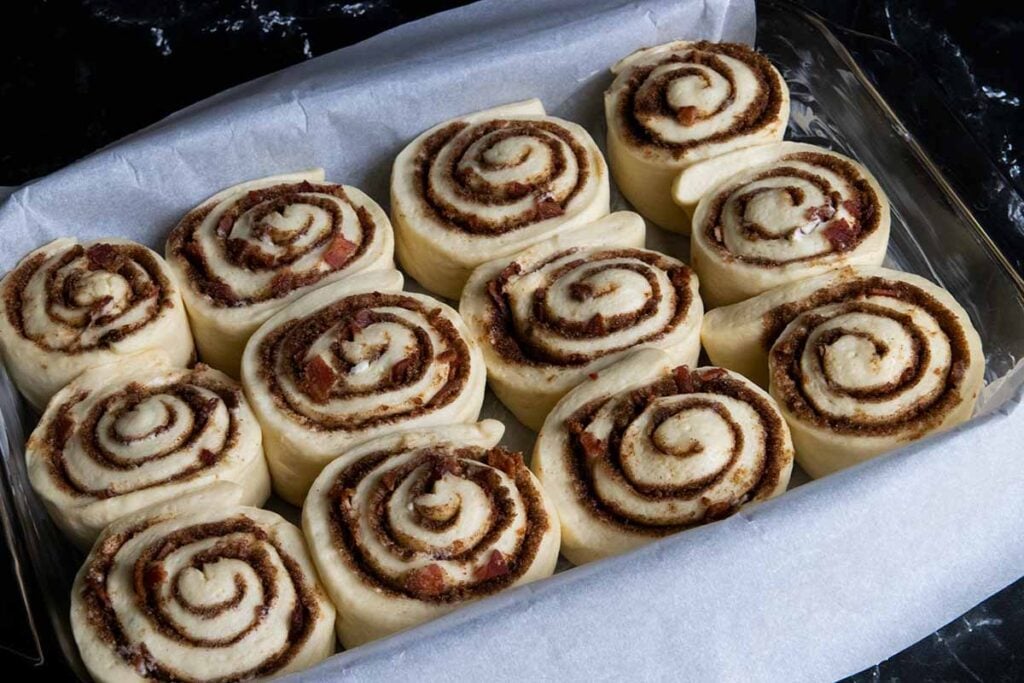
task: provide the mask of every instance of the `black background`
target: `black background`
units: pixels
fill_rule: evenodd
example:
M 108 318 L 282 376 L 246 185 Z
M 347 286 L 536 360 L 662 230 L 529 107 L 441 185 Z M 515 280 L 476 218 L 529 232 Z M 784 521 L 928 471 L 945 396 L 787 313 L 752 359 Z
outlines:
M 386 0 L 301 2 L 297 0 L 81 0 L 77 2 L 27 0 L 5 4 L 0 21 L 0 185 L 17 185 L 49 172 L 189 104 L 238 83 L 358 41 L 393 26 L 467 2 L 447 0 Z M 939 0 L 805 0 L 801 3 L 839 25 L 892 40 L 910 53 L 935 81 L 950 107 L 967 123 L 978 144 L 1000 168 L 1003 180 L 1024 191 L 1024 3 Z M 907 650 L 857 676 L 853 680 L 1024 680 L 1024 579 Z M 16 599 L 9 552 L 0 546 L 0 614 L 0 641 L 23 649 L 30 643 L 20 604 Z M 57 662 L 38 668 L 19 655 L 0 646 L 0 667 L 16 681 L 30 675 L 70 676 Z M 1024 263 L 1024 253 L 1014 253 L 1024 234 L 1024 215 L 1013 233 L 1000 241 L 1016 264 Z M 913 132 L 927 138 L 926 127 Z

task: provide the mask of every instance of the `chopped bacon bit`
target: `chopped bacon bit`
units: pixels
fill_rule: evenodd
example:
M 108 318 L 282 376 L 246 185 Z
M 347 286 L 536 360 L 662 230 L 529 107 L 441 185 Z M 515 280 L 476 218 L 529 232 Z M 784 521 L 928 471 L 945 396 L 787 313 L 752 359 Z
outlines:
M 588 375 L 589 379 L 593 380 L 597 380 L 599 376 L 600 375 L 596 372 L 590 372 L 592 373 L 588 373 Z
M 401 472 L 397 469 L 390 469 L 381 478 L 381 483 L 387 490 L 393 490 L 398 481 L 401 477 Z
M 356 244 L 346 239 L 343 235 L 339 234 L 333 238 L 323 255 L 323 259 L 331 268 L 339 268 L 346 263 L 357 248 Z
M 363 308 L 356 311 L 351 320 L 361 328 L 368 327 L 373 321 L 373 312 L 369 309 Z
M 689 282 L 689 278 L 687 270 L 683 268 L 674 268 L 669 271 L 669 278 L 675 288 L 682 289 L 686 287 Z
M 705 521 L 714 521 L 722 519 L 728 516 L 732 513 L 733 508 L 731 504 L 727 502 L 720 502 L 711 504 L 706 508 L 705 515 Z
M 328 397 L 336 379 L 336 374 L 333 368 L 320 356 L 316 356 L 305 364 L 303 371 L 303 390 L 316 402 L 321 403 L 326 401 Z
M 263 192 L 259 190 L 252 190 L 247 193 L 246 198 L 251 201 L 258 201 L 263 197 Z
M 114 270 L 120 259 L 117 249 L 112 245 L 103 243 L 90 246 L 86 253 L 92 269 Z
M 427 598 L 439 596 L 446 588 L 446 575 L 443 569 L 436 562 L 422 567 L 411 570 L 405 577 L 405 588 L 415 596 Z
M 539 217 L 543 220 L 557 217 L 563 215 L 565 211 L 561 203 L 548 193 L 538 198 L 536 202 L 536 210 Z
M 147 591 L 151 591 L 157 588 L 167 577 L 167 573 L 161 564 L 154 562 L 150 562 L 145 567 L 143 575 L 143 581 L 144 587 Z
M 687 365 L 682 365 L 675 368 L 673 371 L 674 378 L 677 386 L 677 390 L 681 393 L 692 393 L 696 391 L 696 383 L 692 372 Z
M 515 198 L 517 199 L 525 196 L 531 192 L 530 186 L 519 182 L 514 181 L 506 185 L 506 194 L 511 198 Z
M 393 365 L 390 372 L 390 378 L 392 382 L 397 384 L 405 382 L 409 380 L 411 374 L 411 370 L 413 366 L 413 358 L 405 357 Z
M 222 215 L 217 224 L 216 229 L 218 235 L 222 236 L 227 235 L 234 222 L 232 216 L 228 214 Z
M 458 356 L 457 352 L 453 349 L 447 349 L 436 357 L 436 361 L 439 363 L 452 363 L 458 360 Z
M 443 317 L 443 310 L 440 308 L 433 308 L 428 314 L 427 318 L 430 323 L 435 323 Z
M 859 229 L 848 222 L 844 219 L 839 219 L 830 223 L 823 232 L 823 234 L 837 251 L 842 251 L 851 247 L 859 233 Z
M 302 192 L 315 192 L 315 187 L 307 180 L 303 180 L 299 185 L 298 189 Z
M 581 446 L 588 461 L 596 459 L 603 455 L 605 449 L 603 440 L 599 439 L 589 432 L 583 430 L 579 436 Z
M 588 335 L 596 336 L 603 335 L 606 331 L 606 326 L 604 317 L 599 313 L 591 317 L 587 323 L 585 330 Z
M 804 215 L 806 220 L 811 221 L 826 221 L 832 218 L 835 213 L 835 209 L 830 205 L 826 204 L 820 206 L 810 207 L 806 210 Z
M 859 199 L 852 198 L 842 202 L 842 206 L 851 214 L 854 219 L 860 220 L 862 216 L 862 205 Z
M 200 451 L 199 455 L 199 459 L 203 464 L 207 466 L 211 466 L 216 463 L 218 458 L 217 454 L 213 451 L 205 448 Z
M 489 465 L 502 471 L 510 477 L 515 478 L 517 473 L 524 465 L 521 454 L 499 447 L 490 449 L 487 456 L 487 461 Z
M 707 381 L 718 379 L 726 376 L 727 372 L 721 368 L 707 368 L 701 372 L 701 379 Z
M 590 284 L 579 282 L 574 282 L 569 287 L 569 292 L 571 297 L 576 301 L 585 301 L 593 296 L 593 288 Z
M 434 475 L 440 478 L 447 474 L 452 474 L 460 477 L 464 472 L 463 467 L 458 458 L 450 456 L 443 456 L 436 459 L 434 465 Z
M 504 554 L 499 550 L 493 549 L 486 563 L 475 570 L 474 575 L 478 581 L 484 581 L 508 574 L 510 570 Z
M 694 106 L 682 106 L 677 111 L 676 116 L 679 123 L 685 126 L 690 126 L 694 124 L 698 115 L 698 109 Z

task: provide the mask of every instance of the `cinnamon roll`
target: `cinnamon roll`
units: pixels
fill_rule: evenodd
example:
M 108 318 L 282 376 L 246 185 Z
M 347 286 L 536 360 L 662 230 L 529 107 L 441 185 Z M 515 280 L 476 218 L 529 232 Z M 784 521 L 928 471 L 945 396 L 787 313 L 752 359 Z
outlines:
M 767 499 L 786 491 L 792 469 L 793 451 L 789 430 L 772 398 L 746 378 L 718 367 L 689 368 L 661 350 L 649 349 L 636 352 L 565 395 L 545 421 L 535 446 L 532 467 L 557 508 L 562 527 L 562 554 L 576 565 L 626 551 L 658 538 L 729 516 L 744 505 Z
M 981 342 L 966 312 L 947 291 L 920 277 L 883 268 L 863 267 L 845 269 L 786 285 L 738 304 L 709 312 L 703 332 L 704 345 L 712 361 L 766 382 L 790 425 L 799 463 L 810 475 L 819 477 L 969 419 L 984 380 L 984 357 Z
M 211 497 L 206 492 L 139 512 L 113 524 L 104 531 L 76 577 L 72 592 L 71 626 L 86 668 L 97 683 L 123 683 L 138 681 L 216 681 L 222 683 L 271 678 L 311 666 L 333 653 L 335 610 L 326 597 L 299 530 L 272 511 L 223 503 L 223 492 Z
M 376 202 L 357 188 L 325 182 L 322 168 L 246 182 L 221 191 L 185 215 L 169 235 L 166 247 L 167 259 L 180 283 L 202 361 L 237 378 L 241 355 L 248 337 L 272 314 L 311 289 L 357 273 L 393 268 L 394 237 L 388 218 Z
M 703 300 L 712 307 L 734 303 L 787 283 L 845 266 L 881 265 L 887 249 L 890 224 L 889 202 L 873 176 L 861 165 L 844 156 L 813 145 L 785 142 L 742 149 L 690 166 L 679 175 L 673 189 L 675 199 L 693 214 L 691 249 L 692 266 L 701 279 Z
M 511 255 L 568 227 L 591 221 L 609 212 L 609 180 L 603 156 L 586 130 L 574 123 L 546 115 L 541 101 L 533 99 L 472 114 L 440 124 L 420 135 L 399 154 L 392 170 L 391 203 L 396 232 L 398 258 L 405 270 L 430 292 L 457 299 L 471 271 L 480 263 Z
M 59 238 L 30 253 L 0 281 L 0 350 L 13 381 L 32 406 L 41 411 L 55 392 L 85 370 L 153 349 L 165 349 L 174 365 L 186 365 L 194 356 L 193 341 L 179 290 L 165 263 L 156 253 L 141 245 L 125 240 L 109 238 L 83 244 L 72 238 Z
M 456 312 L 446 305 L 425 295 L 401 292 L 402 276 L 396 271 L 378 271 L 324 286 L 292 303 L 261 326 L 247 344 L 242 363 L 243 384 L 261 426 L 274 489 L 284 500 L 299 506 L 320 469 L 341 452 L 378 435 L 396 430 L 476 420 L 481 407 L 487 377 L 482 356 Z
M 343 454 L 324 469 L 312 488 L 303 510 L 303 526 L 316 565 L 339 614 L 337 625 L 340 641 L 349 648 L 445 614 L 467 602 L 553 574 L 560 546 L 557 514 L 520 455 L 497 446 L 504 427 L 493 419 L 477 423 L 401 432 L 375 439 Z
M 620 213 L 527 249 L 510 260 L 502 259 L 480 266 L 472 275 L 461 298 L 460 311 L 483 350 L 492 390 L 520 421 L 537 431 L 550 410 L 569 389 L 638 347 L 657 347 L 671 352 L 680 364 L 695 364 L 700 348 L 699 334 L 703 312 L 696 275 L 681 262 L 665 255 L 635 247 L 643 233 L 642 220 L 634 214 Z
M 784 80 L 769 60 L 743 44 L 677 41 L 635 52 L 611 67 L 615 79 L 605 94 L 609 160 L 613 176 L 621 192 L 640 213 L 662 227 L 679 232 L 689 232 L 689 218 L 672 200 L 671 185 L 678 172 L 692 163 L 741 148 L 782 140 L 789 119 L 789 93 Z
M 243 491 L 242 504 L 261 506 L 270 494 L 270 478 L 263 455 L 261 431 L 238 384 L 223 374 L 200 363 L 192 370 L 170 366 L 163 352 L 152 352 L 116 365 L 97 368 L 80 376 L 55 395 L 25 446 L 29 479 L 57 525 L 80 547 L 89 548 L 103 528 L 119 518 L 153 504 L 223 481 L 236 483 Z

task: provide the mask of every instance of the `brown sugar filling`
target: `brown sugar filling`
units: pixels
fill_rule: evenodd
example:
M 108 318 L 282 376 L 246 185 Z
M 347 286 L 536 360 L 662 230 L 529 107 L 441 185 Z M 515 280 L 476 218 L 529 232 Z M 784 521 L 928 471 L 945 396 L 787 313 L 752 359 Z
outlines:
M 769 495 L 778 485 L 788 458 L 781 417 L 768 400 L 740 381 L 717 369 L 692 370 L 682 366 L 647 385 L 624 393 L 596 399 L 581 407 L 567 418 L 563 426 L 567 437 L 563 457 L 576 499 L 596 517 L 625 531 L 652 536 L 667 535 L 728 516 L 746 503 Z M 653 429 L 681 410 L 712 409 L 724 418 L 736 438 L 729 463 L 706 477 L 682 486 L 647 486 L 631 481 L 620 460 L 623 435 L 655 399 L 664 397 L 685 396 L 693 393 L 707 393 L 731 397 L 747 404 L 758 414 L 764 433 L 764 456 L 754 479 L 755 484 L 727 506 L 710 505 L 701 519 L 683 524 L 660 524 L 614 505 L 599 496 L 592 475 L 595 460 L 602 462 L 620 484 L 630 489 L 636 496 L 649 500 L 699 500 L 724 478 L 742 449 L 743 439 L 739 426 L 722 405 L 696 397 L 665 408 L 655 415 Z M 606 441 L 596 440 L 586 429 L 608 401 L 615 401 L 612 429 Z
M 475 124 L 459 121 L 444 127 L 424 139 L 415 158 L 415 181 L 422 203 L 439 224 L 449 230 L 482 236 L 496 236 L 511 232 L 564 213 L 572 201 L 587 185 L 593 160 L 590 151 L 576 139 L 570 131 L 551 121 L 496 119 Z M 542 173 L 501 184 L 490 183 L 471 168 L 459 168 L 466 162 L 470 147 L 486 136 L 488 145 L 479 151 L 479 156 L 469 159 L 487 168 L 496 168 L 484 156 L 490 147 L 512 137 L 530 137 L 538 140 L 551 152 L 552 164 Z M 431 173 L 442 153 L 449 146 L 450 164 L 443 169 L 442 176 L 450 190 L 462 200 L 481 207 L 511 205 L 532 194 L 534 203 L 525 211 L 499 221 L 489 220 L 476 213 L 461 210 L 446 200 L 432 184 Z M 566 172 L 568 163 L 560 143 L 566 145 L 576 160 L 577 180 L 569 190 L 554 195 L 552 183 Z M 513 164 L 505 163 L 500 168 L 510 168 Z M 527 159 L 525 155 L 516 161 L 523 163 Z
M 761 129 L 778 122 L 784 96 L 781 83 L 768 59 L 742 44 L 700 41 L 655 63 L 632 68 L 619 101 L 618 113 L 619 127 L 628 141 L 638 147 L 662 150 L 679 159 L 691 150 L 702 146 L 723 142 Z M 686 126 L 716 116 L 734 101 L 736 84 L 731 70 L 718 55 L 725 55 L 748 64 L 758 83 L 758 92 L 751 104 L 726 128 L 703 138 L 679 142 L 671 142 L 663 139 L 653 130 L 644 125 L 642 118 L 653 116 L 680 121 Z M 685 111 L 678 111 L 668 101 L 669 84 L 677 78 L 696 75 L 706 78 L 701 70 L 687 65 L 700 64 L 713 69 L 728 81 L 731 93 L 715 111 L 701 116 L 691 107 L 684 107 Z M 655 70 L 662 65 L 681 65 L 674 73 L 657 78 L 641 93 L 641 88 Z
M 568 354 L 533 343 L 521 333 L 513 318 L 510 302 L 506 290 L 514 279 L 542 269 L 552 262 L 572 254 L 574 250 L 559 252 L 526 272 L 515 261 L 485 285 L 488 294 L 487 327 L 490 343 L 499 354 L 513 362 L 532 365 L 571 366 L 585 365 L 598 357 L 617 352 L 635 345 L 655 341 L 670 333 L 684 321 L 693 302 L 690 287 L 691 272 L 687 267 L 678 265 L 653 252 L 631 249 L 621 249 L 594 252 L 569 261 L 553 271 L 546 284 L 539 286 L 532 294 L 531 309 L 534 315 L 524 326 L 537 326 L 566 339 L 596 339 L 634 326 L 639 322 L 652 316 L 667 294 L 658 285 L 654 270 L 666 272 L 671 280 L 674 313 L 666 326 L 627 345 L 600 350 L 596 355 Z M 641 307 L 631 312 L 605 318 L 596 316 L 585 323 L 561 319 L 548 305 L 547 294 L 556 280 L 574 278 L 572 285 L 581 285 L 572 296 L 588 297 L 586 280 L 598 273 L 610 269 L 625 269 L 643 275 L 652 286 L 652 294 Z M 602 264 L 602 260 L 631 259 L 637 263 Z
M 933 296 L 909 283 L 875 277 L 865 277 L 821 289 L 799 301 L 781 305 L 765 314 L 763 343 L 770 348 L 772 387 L 782 403 L 802 420 L 837 433 L 861 436 L 889 436 L 905 433 L 907 439 L 912 439 L 937 427 L 965 399 L 962 392 L 965 374 L 972 360 L 964 329 L 956 315 Z M 895 320 L 907 330 L 913 340 L 913 362 L 907 367 L 898 381 L 861 391 L 851 391 L 830 382 L 832 390 L 862 401 L 875 402 L 894 397 L 916 386 L 929 366 L 930 357 L 924 332 L 915 326 L 911 317 L 889 308 L 866 301 L 869 296 L 882 296 L 899 299 L 923 310 L 935 320 L 950 345 L 950 364 L 943 384 L 937 392 L 925 395 L 907 409 L 878 421 L 832 414 L 815 404 L 806 391 L 800 363 L 813 328 L 836 315 L 859 311 Z M 837 304 L 841 307 L 827 316 L 813 313 L 817 308 Z M 803 314 L 800 324 L 783 336 L 782 330 Z M 849 334 L 847 330 L 837 330 L 836 335 Z M 881 353 L 888 349 L 876 347 Z M 830 342 L 825 338 L 819 345 Z
M 165 275 L 157 258 L 142 245 L 96 243 L 87 248 L 76 244 L 60 254 L 37 254 L 21 263 L 7 276 L 3 293 L 8 321 L 20 336 L 31 341 L 42 349 L 72 355 L 110 347 L 140 330 L 159 318 L 165 310 L 174 306 L 171 296 L 172 285 Z M 43 339 L 30 337 L 24 322 L 25 306 L 32 304 L 25 301 L 25 291 L 30 280 L 45 267 L 44 310 L 51 325 L 71 330 L 75 340 L 65 346 L 52 346 Z M 129 286 L 128 298 L 115 312 L 104 312 L 104 306 L 110 302 L 109 296 L 86 307 L 76 302 L 74 297 L 78 285 L 87 272 L 102 270 L 121 276 Z M 117 324 L 123 314 L 148 301 L 148 314 L 137 321 Z M 114 326 L 92 343 L 82 342 L 81 335 L 92 326 Z M 72 316 L 59 316 L 54 312 L 57 305 L 77 313 Z
M 341 561 L 355 571 L 364 583 L 388 595 L 400 596 L 437 603 L 455 603 L 495 593 L 515 583 L 531 568 L 550 523 L 542 497 L 520 455 L 499 448 L 459 447 L 440 445 L 421 449 L 404 465 L 391 469 L 374 484 L 364 509 L 358 509 L 351 501 L 357 487 L 399 453 L 380 451 L 366 455 L 340 472 L 327 492 L 332 540 Z M 432 490 L 436 481 L 447 473 L 472 481 L 487 494 L 490 514 L 486 531 L 475 544 L 467 547 L 423 548 L 412 544 L 390 527 L 387 510 L 397 489 L 411 477 L 415 477 L 409 496 Z M 375 539 L 392 555 L 407 563 L 418 558 L 475 565 L 481 557 L 514 522 L 515 507 L 511 494 L 499 474 L 493 468 L 499 468 L 512 478 L 526 510 L 525 533 L 519 539 L 514 553 L 504 556 L 507 571 L 463 584 L 445 584 L 430 596 L 411 589 L 406 575 L 391 575 L 365 548 L 359 537 L 359 514 L 366 514 Z M 439 529 L 438 522 L 416 514 L 417 524 L 430 531 Z M 441 525 L 455 524 L 456 518 Z
M 843 205 L 854 218 L 853 224 L 846 223 L 846 219 L 820 220 L 817 228 L 827 233 L 838 223 L 843 222 L 843 240 L 830 239 L 830 248 L 818 253 L 786 259 L 777 259 L 740 255 L 730 251 L 724 242 L 723 215 L 726 203 L 739 188 L 734 186 L 722 190 L 713 197 L 702 229 L 707 241 L 723 259 L 763 267 L 776 267 L 794 263 L 802 263 L 852 251 L 879 228 L 882 212 L 879 196 L 852 163 L 832 155 L 809 152 L 800 152 L 783 156 L 778 162 L 796 161 L 823 168 L 840 177 L 853 189 L 853 195 L 845 199 L 839 189 L 831 186 L 824 177 L 794 167 L 774 166 L 746 181 L 751 183 L 770 178 L 799 178 L 815 186 L 829 199 L 827 207 L 811 207 L 809 219 L 831 217 Z M 792 230 L 778 234 L 758 224 L 744 221 L 744 237 L 753 240 L 788 240 L 793 232 L 803 226 L 795 226 Z M 799 187 L 789 186 L 782 189 L 790 193 L 795 206 L 803 200 L 803 192 Z M 739 198 L 739 215 L 744 215 L 746 205 L 754 193 L 750 192 Z
M 306 644 L 321 613 L 316 588 L 310 584 L 301 567 L 258 523 L 243 515 L 222 520 L 175 529 L 142 551 L 133 565 L 133 599 L 140 613 L 162 636 L 187 645 L 212 650 L 204 656 L 215 656 L 217 648 L 226 647 L 241 641 L 263 623 L 271 607 L 279 598 L 278 581 L 282 579 L 270 558 L 274 554 L 284 566 L 296 593 L 296 602 L 289 620 L 289 634 L 284 646 L 256 667 L 218 679 L 226 683 L 268 676 L 286 666 Z M 180 575 L 169 576 L 162 560 L 177 550 L 206 539 L 223 539 L 193 557 L 188 566 L 199 568 L 225 558 L 236 559 L 247 563 L 259 577 L 263 592 L 262 605 L 253 612 L 251 623 L 235 636 L 219 640 L 192 637 L 176 623 L 167 608 L 167 597 L 159 590 L 166 580 L 171 582 L 170 595 L 178 599 L 182 594 L 176 589 Z M 87 565 L 81 595 L 88 623 L 102 641 L 127 664 L 151 680 L 171 682 L 190 680 L 171 663 L 157 661 L 143 642 L 131 642 L 114 609 L 106 585 L 119 560 L 117 555 L 130 540 L 162 520 L 151 519 L 103 540 Z M 240 604 L 243 597 L 236 597 L 206 609 L 185 605 L 185 610 L 195 614 L 211 612 L 213 616 Z M 236 591 L 244 591 L 245 586 L 236 582 Z
M 57 413 L 46 427 L 42 447 L 52 480 L 65 491 L 73 495 L 105 499 L 126 494 L 127 490 L 97 489 L 74 478 L 68 470 L 65 449 L 68 441 L 77 434 L 82 454 L 103 469 L 128 472 L 150 462 L 173 456 L 192 447 L 205 431 L 211 415 L 221 402 L 228 410 L 228 427 L 222 446 L 215 451 L 205 448 L 197 451 L 195 462 L 172 475 L 132 489 L 132 492 L 188 480 L 217 465 L 238 445 L 237 409 L 240 401 L 240 390 L 197 372 L 192 373 L 167 385 L 147 387 L 134 383 L 106 396 L 77 421 L 73 416 L 77 405 L 87 398 L 83 392 L 73 396 L 57 408 Z M 122 436 L 115 428 L 119 417 L 131 411 L 137 405 L 154 396 L 175 396 L 191 410 L 190 418 L 172 412 L 164 422 L 149 432 L 134 439 Z M 124 459 L 109 451 L 103 445 L 104 437 L 122 445 L 144 444 L 146 440 L 166 431 L 183 419 L 192 419 L 192 428 L 175 443 L 141 457 Z M 101 419 L 112 416 L 110 428 L 102 435 L 99 426 Z M 202 395 L 200 387 L 214 393 L 216 398 Z
M 183 266 L 187 274 L 188 285 L 219 307 L 228 308 L 248 306 L 284 297 L 296 290 L 308 287 L 341 270 L 348 268 L 362 257 L 374 240 L 378 227 L 366 207 L 354 202 L 341 185 L 304 182 L 285 183 L 248 192 L 228 207 L 219 220 L 214 237 L 219 256 L 234 267 L 253 272 L 274 272 L 275 276 L 264 288 L 250 296 L 239 296 L 225 275 L 217 273 L 200 242 L 198 230 L 218 203 L 212 201 L 188 213 L 173 230 L 168 239 L 168 254 Z M 358 217 L 360 240 L 340 263 L 324 258 L 325 268 L 296 272 L 290 268 L 302 258 L 331 244 L 334 239 L 343 239 L 344 215 L 334 200 L 319 195 L 333 197 L 351 208 Z M 331 225 L 318 239 L 303 245 L 297 244 L 313 225 L 310 219 L 299 231 L 283 231 L 272 226 L 268 218 L 296 204 L 319 208 L 330 217 Z M 257 242 L 230 237 L 232 227 L 239 218 L 248 213 L 253 224 L 252 236 L 257 240 L 267 240 L 281 251 L 277 254 L 264 251 Z
M 260 343 L 258 351 L 260 377 L 280 411 L 306 428 L 319 431 L 351 431 L 404 421 L 439 409 L 455 401 L 467 385 L 471 368 L 469 348 L 456 327 L 441 311 L 405 295 L 374 292 L 346 297 L 302 318 L 286 321 L 270 332 Z M 340 378 L 335 377 L 323 397 L 310 392 L 304 378 L 308 369 L 306 359 L 313 343 L 333 327 L 340 326 L 344 333 L 351 334 L 352 323 L 358 330 L 377 321 L 388 321 L 409 327 L 418 341 L 417 347 L 403 359 L 382 383 L 370 389 L 352 389 Z M 410 386 L 423 376 L 429 364 L 443 361 L 450 369 L 445 383 L 432 394 L 407 411 L 400 413 L 351 416 L 307 415 L 303 405 L 282 388 L 282 376 L 287 376 L 306 397 L 318 403 L 324 403 L 325 398 L 343 399 Z M 436 357 L 429 335 L 418 331 L 414 324 L 387 312 L 375 310 L 382 308 L 401 308 L 419 314 L 440 338 L 445 350 Z M 332 344 L 332 352 L 338 353 L 339 346 Z M 344 360 L 339 358 L 337 364 L 344 367 Z

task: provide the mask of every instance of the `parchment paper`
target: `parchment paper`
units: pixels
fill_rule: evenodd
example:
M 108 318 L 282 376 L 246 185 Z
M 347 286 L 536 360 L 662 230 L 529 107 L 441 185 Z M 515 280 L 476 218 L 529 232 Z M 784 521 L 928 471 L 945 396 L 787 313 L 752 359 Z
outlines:
M 764 680 L 831 680 L 871 665 L 921 638 L 1024 573 L 1024 462 L 1008 461 L 1024 438 L 1020 372 L 1005 378 L 985 416 L 953 432 L 795 490 L 723 521 L 657 542 L 637 552 L 571 570 L 473 605 L 419 628 L 340 655 L 289 680 Z M 551 113 L 584 123 L 603 144 L 601 96 L 611 62 L 639 47 L 682 37 L 753 41 L 754 8 L 751 0 L 553 1 L 487 1 L 391 30 L 376 38 L 222 93 L 15 193 L 0 209 L 0 270 L 7 270 L 28 250 L 58 236 L 129 236 L 161 250 L 165 234 L 181 214 L 216 190 L 248 178 L 323 165 L 330 180 L 358 185 L 386 206 L 391 158 L 416 134 L 442 119 L 505 102 L 540 96 Z M 485 413 L 510 423 L 507 443 L 528 450 L 533 437 L 490 400 Z M 686 257 L 685 240 L 652 229 L 649 245 Z

